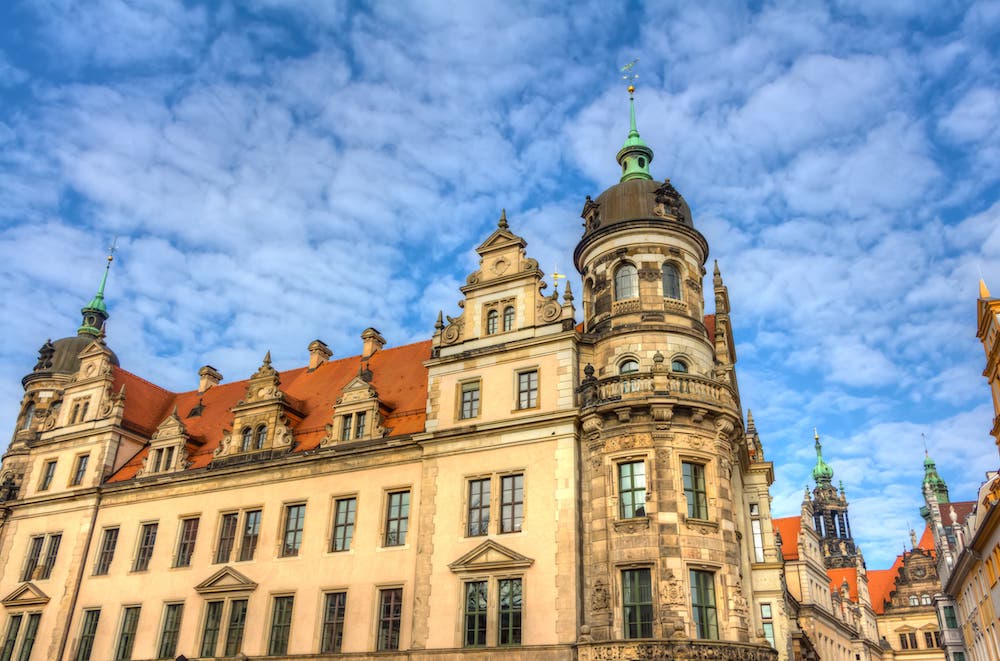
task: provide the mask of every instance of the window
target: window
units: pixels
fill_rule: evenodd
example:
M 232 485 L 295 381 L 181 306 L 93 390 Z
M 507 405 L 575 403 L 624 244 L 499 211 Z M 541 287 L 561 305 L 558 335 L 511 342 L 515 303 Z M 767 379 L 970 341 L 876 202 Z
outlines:
M 195 546 L 199 524 L 199 518 L 188 518 L 181 521 L 181 532 L 174 565 L 176 567 L 185 567 L 190 565 Z
M 762 603 L 760 606 L 763 633 L 765 638 L 772 647 L 776 647 L 774 633 L 774 626 L 772 616 L 772 609 L 770 603 Z
M 346 441 L 351 439 L 352 435 L 352 422 L 353 416 L 349 415 L 345 415 L 342 419 L 341 439 Z
M 681 284 L 679 271 L 675 265 L 666 262 L 663 267 L 662 276 L 663 296 L 667 298 L 677 299 L 681 299 Z
M 325 594 L 321 641 L 321 653 L 337 653 L 341 651 L 343 637 L 346 605 L 346 592 L 334 592 Z
M 215 563 L 225 563 L 229 562 L 235 543 L 236 533 L 238 525 L 239 513 L 227 513 L 222 516 L 220 527 L 219 540 L 216 553 Z
M 618 464 L 620 516 L 624 519 L 645 516 L 646 485 L 645 462 L 640 460 L 632 462 Z
M 260 450 L 264 448 L 267 437 L 267 425 L 261 425 L 257 427 L 255 435 L 255 441 L 254 450 Z
M 708 571 L 690 570 L 691 596 L 693 615 L 697 637 L 703 639 L 719 639 L 715 596 L 714 573 Z
M 514 325 L 515 315 L 515 311 L 512 306 L 508 306 L 504 309 L 503 318 L 503 331 L 507 332 L 512 330 Z
M 248 601 L 245 599 L 231 601 L 229 623 L 228 621 L 225 649 L 225 656 L 234 656 L 241 651 L 246 619 Z
M 243 427 L 241 434 L 241 452 L 247 452 L 252 448 L 252 444 L 253 433 L 251 427 Z
M 635 392 L 639 390 L 639 385 L 635 380 L 627 377 L 639 371 L 639 366 L 637 361 L 630 359 L 622 362 L 619 366 L 619 375 L 623 377 L 621 380 L 621 391 L 623 395 L 631 392 Z
M 147 571 L 153 553 L 158 527 L 158 523 L 147 523 L 142 526 L 140 534 L 139 544 L 133 568 L 133 571 Z
M 42 478 L 39 487 L 38 491 L 47 491 L 50 487 L 55 473 L 57 462 L 56 460 L 51 460 L 46 462 L 45 462 L 42 474 Z
M 688 373 L 688 367 L 684 361 L 678 359 L 674 359 L 671 363 L 671 371 L 678 373 Z
M 498 580 L 499 596 L 499 629 L 498 644 L 502 646 L 521 644 L 522 602 L 522 582 L 520 578 Z
M 915 595 L 911 595 L 908 600 L 910 606 L 918 606 L 919 604 L 919 600 L 917 596 Z
M 943 608 L 943 612 L 945 623 L 945 628 L 954 629 L 958 628 L 957 620 L 954 607 L 946 604 Z
M 284 557 L 297 556 L 301 546 L 304 526 L 305 504 L 286 505 L 285 512 L 285 520 L 283 540 L 280 556 Z
M 497 310 L 491 310 L 487 313 L 486 330 L 486 334 L 491 335 L 497 333 L 498 327 L 498 321 L 499 315 Z
M 520 532 L 522 528 L 524 501 L 523 473 L 514 475 L 506 475 L 501 477 L 501 500 L 500 533 Z
M 81 484 L 86 472 L 87 467 L 89 460 L 89 454 L 87 455 L 81 455 L 77 457 L 73 477 L 70 484 L 72 486 L 76 486 Z
M 99 550 L 97 563 L 94 571 L 94 575 L 104 575 L 108 574 L 115 552 L 119 529 L 117 528 L 109 528 L 104 530 L 101 546 Z
M 486 646 L 487 628 L 487 581 L 473 581 L 465 583 L 464 639 L 462 644 L 466 647 Z
M 379 596 L 379 604 L 377 650 L 399 650 L 399 637 L 401 622 L 402 596 L 402 588 L 380 589 Z
M 356 498 L 352 497 L 335 500 L 335 513 L 333 531 L 330 550 L 333 552 L 350 550 L 354 530 L 356 511 Z
M 97 609 L 83 611 L 83 620 L 77 652 L 76 661 L 90 661 L 92 651 L 101 611 Z
M 930 595 L 928 594 L 922 594 L 920 597 L 920 604 L 923 605 L 930 605 L 932 604 L 932 600 Z
M 924 633 L 925 645 L 928 649 L 939 648 L 941 647 L 940 640 L 940 631 L 925 631 Z
M 682 462 L 682 469 L 685 495 L 687 502 L 687 517 L 693 519 L 708 520 L 707 499 L 705 481 L 705 467 L 700 464 L 688 462 Z
M 24 410 L 22 422 L 19 430 L 26 430 L 30 429 L 35 413 L 35 406 L 34 402 L 29 402 Z
M 215 655 L 221 625 L 222 615 L 224 601 L 212 601 L 207 603 L 205 621 L 203 631 L 202 644 L 200 656 L 212 657 Z
M 750 504 L 751 527 L 753 548 L 755 562 L 764 562 L 762 526 L 760 517 L 759 504 L 755 503 Z
M 917 649 L 917 638 L 915 632 L 908 632 L 904 633 L 899 633 L 900 648 L 904 650 L 909 649 Z
M 89 407 L 89 398 L 81 398 L 74 401 L 70 420 L 70 424 L 74 424 L 78 422 L 82 422 L 86 417 Z
M 115 661 L 126 661 L 131 659 L 132 651 L 138 626 L 140 611 L 140 606 L 133 606 L 124 608 L 121 629 L 115 655 Z
M 33 575 L 38 565 L 41 556 L 42 548 L 44 541 L 44 536 L 37 536 L 30 539 L 24 567 L 22 573 L 21 582 L 29 581 L 33 579 Z
M 615 286 L 615 300 L 620 300 L 638 297 L 638 276 L 636 267 L 631 264 L 624 264 L 616 270 L 614 278 Z
M 408 525 L 409 503 L 409 491 L 389 492 L 387 499 L 387 505 L 386 524 L 384 540 L 384 546 L 394 546 L 405 545 Z
M 488 534 L 491 501 L 490 496 L 490 478 L 469 480 L 467 537 L 482 536 Z
M 964 652 L 954 652 L 952 655 L 952 661 L 965 661 L 965 656 Z
M 176 651 L 183 614 L 184 604 L 180 603 L 167 604 L 164 613 L 163 626 L 157 658 L 162 659 L 172 659 L 176 656 Z
M 155 473 L 163 471 L 168 471 L 172 468 L 175 448 L 171 447 L 161 448 L 154 450 L 150 472 Z
M 518 409 L 523 409 L 534 408 L 538 406 L 538 374 L 537 370 L 518 372 Z
M 362 411 L 354 414 L 347 414 L 342 417 L 341 426 L 341 439 L 344 440 L 358 439 L 366 435 L 367 411 Z
M 287 651 L 291 625 L 294 596 L 279 596 L 274 598 L 274 603 L 268 649 L 268 655 L 285 655 Z
M 650 570 L 644 567 L 643 569 L 626 570 L 622 572 L 624 632 L 626 638 L 652 638 L 653 610 Z
M 363 411 L 354 414 L 355 423 L 354 426 L 354 438 L 360 438 L 364 436 L 366 432 L 366 420 L 367 414 Z
M 460 407 L 460 419 L 468 419 L 478 417 L 480 408 L 480 383 L 478 380 L 461 384 Z
M 25 630 L 18 656 L 18 661 L 29 661 L 36 638 L 41 616 L 41 613 L 30 613 L 25 627 Z
M 13 655 L 23 616 L 23 614 L 11 614 L 8 620 L 7 630 L 5 635 L 3 647 L 0 651 L 0 661 L 10 661 Z
M 53 570 L 61 543 L 61 534 L 50 534 L 44 560 L 40 571 L 37 572 L 37 578 L 40 580 L 49 579 Z
M 239 561 L 249 561 L 254 559 L 255 550 L 258 542 L 261 517 L 261 510 L 253 510 L 245 512 L 244 517 L 244 523 L 239 556 Z

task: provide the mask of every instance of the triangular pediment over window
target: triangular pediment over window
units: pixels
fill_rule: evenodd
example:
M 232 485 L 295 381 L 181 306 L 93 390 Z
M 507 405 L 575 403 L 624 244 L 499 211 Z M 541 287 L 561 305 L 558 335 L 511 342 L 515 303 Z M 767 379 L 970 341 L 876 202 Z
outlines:
M 31 606 L 44 605 L 49 601 L 49 597 L 33 584 L 27 581 L 21 585 L 12 592 L 0 602 L 7 608 L 12 608 L 24 606 Z
M 204 581 L 195 587 L 195 590 L 201 594 L 207 594 L 237 592 L 249 592 L 255 590 L 258 584 L 239 572 L 228 566 L 221 569 Z
M 499 571 L 528 568 L 535 561 L 492 540 L 487 540 L 448 566 L 454 572 L 466 572 Z

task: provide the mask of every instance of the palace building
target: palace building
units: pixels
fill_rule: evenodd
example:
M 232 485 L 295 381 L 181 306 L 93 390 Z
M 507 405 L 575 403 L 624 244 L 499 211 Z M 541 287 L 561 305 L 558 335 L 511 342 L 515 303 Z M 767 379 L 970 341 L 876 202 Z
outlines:
M 709 248 L 680 192 L 649 174 L 654 152 L 640 138 L 631 99 L 630 129 L 618 156 L 621 180 L 583 205 L 584 230 L 572 258 L 582 277 L 581 310 L 569 285 L 546 295 L 544 275 L 505 213 L 477 249 L 479 265 L 462 286 L 455 316 L 440 314 L 428 340 L 394 348 L 371 327 L 339 358 L 319 339 L 303 349 L 303 366 L 280 370 L 267 355 L 241 379 L 228 382 L 211 366 L 202 367 L 188 392 L 171 392 L 144 379 L 115 355 L 105 299 L 108 269 L 76 335 L 44 343 L 25 378 L 20 417 L 2 464 L 0 526 L 1 661 L 254 657 L 581 660 L 649 658 L 765 661 L 795 658 L 791 640 L 801 635 L 783 578 L 791 536 L 779 548 L 770 514 L 771 467 L 755 428 L 743 419 L 727 288 L 717 265 L 706 281 Z M 803 542 L 863 585 L 846 515 L 827 479 L 802 527 Z M 856 621 L 866 634 L 875 623 L 866 609 Z M 868 660 L 871 647 L 860 641 L 849 648 L 865 654 Z M 705 288 L 715 308 L 705 311 Z

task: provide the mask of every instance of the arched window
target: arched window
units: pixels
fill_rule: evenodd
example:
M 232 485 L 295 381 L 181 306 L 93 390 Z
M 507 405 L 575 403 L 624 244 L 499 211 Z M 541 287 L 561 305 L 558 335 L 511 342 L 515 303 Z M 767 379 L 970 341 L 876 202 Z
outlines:
M 688 368 L 687 364 L 683 361 L 679 359 L 673 359 L 671 364 L 671 368 L 673 372 L 684 373 L 688 373 Z
M 512 330 L 514 325 L 515 313 L 513 306 L 509 306 L 504 309 L 503 318 L 503 331 L 507 332 Z
M 913 595 L 909 597 L 909 605 L 914 606 L 915 606 L 919 605 L 919 601 L 917 596 Z
M 35 406 L 34 402 L 29 402 L 24 411 L 24 416 L 21 427 L 22 430 L 26 430 L 29 429 L 33 420 L 35 412 Z
M 931 596 L 927 594 L 924 594 L 920 596 L 920 601 L 922 605 L 931 605 L 932 601 Z
M 615 271 L 615 300 L 620 300 L 638 297 L 638 277 L 636 267 L 631 264 L 624 264 Z
M 639 371 L 638 362 L 632 359 L 629 359 L 622 362 L 619 367 L 619 374 L 623 375 L 633 373 Z
M 621 378 L 621 390 L 623 394 L 633 392 L 638 390 L 638 385 L 635 379 L 628 378 L 629 375 L 637 373 L 639 369 L 638 362 L 632 359 L 629 359 L 622 362 L 619 366 L 619 375 L 625 378 Z
M 241 450 L 245 452 L 251 450 L 252 438 L 252 431 L 250 427 L 244 427 L 241 433 Z
M 264 448 L 267 435 L 267 429 L 266 425 L 260 425 L 256 430 L 256 438 L 255 449 L 259 450 Z
M 663 296 L 667 298 L 677 299 L 681 299 L 681 290 L 680 275 L 676 265 L 669 263 L 665 263 L 663 267 L 662 276 Z
M 486 333 L 489 335 L 495 334 L 498 329 L 498 318 L 499 316 L 497 310 L 490 310 L 487 315 L 486 329 Z

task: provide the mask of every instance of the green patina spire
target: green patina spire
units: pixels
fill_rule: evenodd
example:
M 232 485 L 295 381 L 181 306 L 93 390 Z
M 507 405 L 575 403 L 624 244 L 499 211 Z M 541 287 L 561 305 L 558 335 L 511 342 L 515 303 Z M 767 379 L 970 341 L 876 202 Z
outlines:
M 648 167 L 653 158 L 653 152 L 641 138 L 637 128 L 634 97 L 635 86 L 631 83 L 628 87 L 630 99 L 630 126 L 628 136 L 616 157 L 622 168 L 621 182 L 633 179 L 652 179 Z M 630 73 L 637 59 L 623 68 L 627 80 L 634 81 L 637 75 Z
M 929 488 L 934 494 L 938 503 L 945 503 L 949 502 L 948 488 L 945 482 L 939 475 L 937 471 L 935 462 L 930 458 L 929 453 L 925 450 L 924 468 L 925 472 L 923 484 L 925 492 Z
M 116 246 L 112 246 L 107 257 L 106 267 L 97 292 L 87 305 L 81 309 L 83 320 L 78 330 L 78 335 L 90 335 L 96 337 L 100 336 L 103 331 L 105 323 L 109 316 L 104 298 L 104 294 L 111 265 L 114 259 L 113 254 Z
M 822 456 L 822 447 L 819 438 L 818 431 L 814 429 L 815 448 L 817 457 L 817 462 L 812 472 L 812 475 L 818 487 L 830 487 L 833 475 L 833 469 L 824 460 Z

